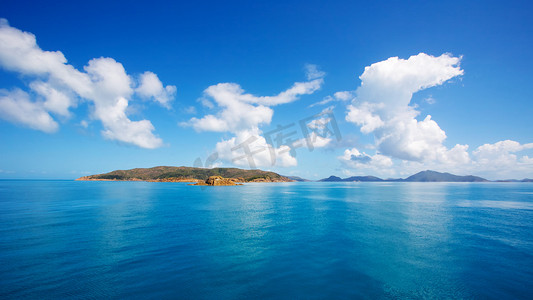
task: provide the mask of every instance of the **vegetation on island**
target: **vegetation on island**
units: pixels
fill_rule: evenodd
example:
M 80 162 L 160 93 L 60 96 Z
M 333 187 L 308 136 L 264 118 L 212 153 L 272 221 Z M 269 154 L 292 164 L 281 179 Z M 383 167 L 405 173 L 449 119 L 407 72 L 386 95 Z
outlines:
M 266 171 L 255 169 L 249 170 L 234 168 L 205 168 L 183 167 L 160 166 L 151 168 L 138 168 L 127 170 L 116 170 L 108 173 L 85 176 L 76 180 L 106 180 L 129 181 L 143 181 L 166 182 L 205 182 L 210 176 L 219 176 L 223 178 L 230 178 L 237 182 L 289 182 L 293 180 L 273 172 Z

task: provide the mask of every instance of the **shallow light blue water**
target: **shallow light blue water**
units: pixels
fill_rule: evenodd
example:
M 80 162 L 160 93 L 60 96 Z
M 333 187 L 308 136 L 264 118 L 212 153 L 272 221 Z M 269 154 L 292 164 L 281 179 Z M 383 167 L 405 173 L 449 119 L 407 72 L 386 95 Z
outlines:
M 220 299 L 243 298 L 351 298 L 379 299 L 384 298 L 452 298 L 533 299 L 533 183 L 304 183 L 252 184 L 230 187 L 200 187 L 177 183 L 42 181 L 14 181 L 2 180 L 0 187 L 0 298 L 183 298 Z

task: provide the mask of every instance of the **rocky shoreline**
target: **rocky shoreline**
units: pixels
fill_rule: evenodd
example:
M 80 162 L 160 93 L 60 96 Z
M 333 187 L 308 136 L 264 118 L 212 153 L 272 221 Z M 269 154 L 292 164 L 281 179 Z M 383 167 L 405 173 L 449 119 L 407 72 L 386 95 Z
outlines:
M 211 176 L 204 182 L 200 181 L 196 183 L 192 184 L 188 184 L 190 185 L 211 186 L 226 186 L 243 185 L 245 179 L 241 178 L 224 178 L 220 176 Z
M 148 180 L 136 178 L 122 179 L 112 179 L 94 178 L 91 176 L 85 176 L 75 179 L 77 181 L 134 181 L 155 182 L 198 182 L 203 180 L 191 178 L 172 178 L 154 179 L 150 179 Z

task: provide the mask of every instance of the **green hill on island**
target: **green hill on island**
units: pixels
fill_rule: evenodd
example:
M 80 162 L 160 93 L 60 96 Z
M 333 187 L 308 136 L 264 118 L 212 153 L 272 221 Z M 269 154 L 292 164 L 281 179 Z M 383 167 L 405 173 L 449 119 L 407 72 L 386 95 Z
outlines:
M 289 182 L 293 180 L 276 173 L 254 169 L 255 170 L 249 170 L 234 168 L 215 168 L 209 169 L 205 168 L 183 167 L 160 166 L 151 168 L 138 168 L 127 170 L 116 170 L 108 173 L 86 176 L 76 179 L 79 180 L 96 180 L 151 181 L 171 182 L 182 181 L 194 182 L 195 181 L 204 181 L 211 176 L 220 176 L 224 178 L 231 178 L 240 179 L 241 182 Z

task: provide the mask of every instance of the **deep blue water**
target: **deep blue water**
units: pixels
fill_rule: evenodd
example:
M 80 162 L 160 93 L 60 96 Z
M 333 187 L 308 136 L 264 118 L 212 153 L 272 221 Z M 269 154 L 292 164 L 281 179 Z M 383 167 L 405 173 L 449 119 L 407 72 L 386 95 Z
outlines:
M 0 299 L 39 298 L 179 298 L 198 299 L 269 298 L 351 298 L 383 299 L 392 298 L 452 298 L 533 299 L 533 183 L 310 183 L 252 184 L 229 187 L 200 187 L 177 183 L 42 181 L 4 181 L 0 182 Z

